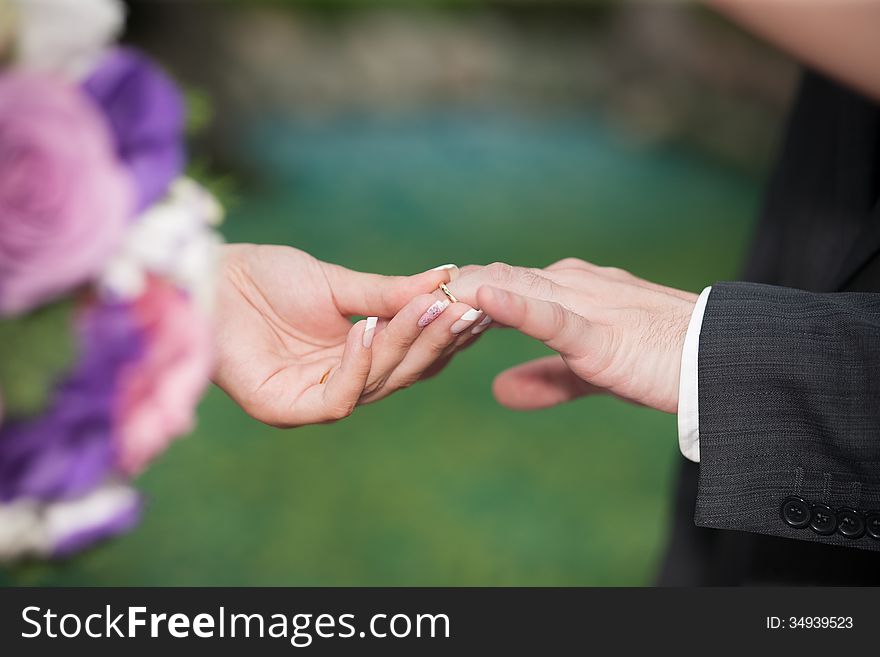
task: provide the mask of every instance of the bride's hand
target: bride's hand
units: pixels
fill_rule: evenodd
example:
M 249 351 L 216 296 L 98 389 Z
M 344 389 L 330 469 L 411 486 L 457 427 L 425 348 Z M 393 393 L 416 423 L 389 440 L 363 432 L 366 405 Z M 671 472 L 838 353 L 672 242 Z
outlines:
M 408 277 L 392 277 L 356 272 L 324 262 L 291 247 L 237 244 L 224 247 L 218 297 L 216 341 L 217 357 L 214 381 L 254 418 L 275 426 L 290 427 L 337 420 L 350 414 L 359 402 L 379 399 L 423 376 L 459 337 L 451 333 L 447 315 L 426 328 L 419 326 L 419 318 L 434 300 L 428 293 L 449 280 L 455 269 L 439 269 Z M 394 318 L 377 322 L 362 320 L 352 325 L 350 315 Z
M 435 285 L 432 292 L 415 297 L 389 321 L 380 319 L 376 332 L 372 367 L 360 403 L 369 403 L 381 399 L 398 390 L 435 375 L 443 369 L 457 352 L 471 345 L 488 326 L 488 320 L 483 313 L 462 302 L 451 302 L 450 298 Z M 478 266 L 461 268 L 448 265 L 451 279 L 456 280 L 461 275 L 478 270 Z

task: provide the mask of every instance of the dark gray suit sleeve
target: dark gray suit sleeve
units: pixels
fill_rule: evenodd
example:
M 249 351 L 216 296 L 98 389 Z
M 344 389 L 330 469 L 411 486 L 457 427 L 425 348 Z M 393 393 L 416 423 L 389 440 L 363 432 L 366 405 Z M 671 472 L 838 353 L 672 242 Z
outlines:
M 819 294 L 779 287 L 744 283 L 721 283 L 714 285 L 708 299 L 700 336 L 698 375 L 700 470 L 695 522 L 702 526 L 746 531 L 880 551 L 880 294 L 856 293 Z

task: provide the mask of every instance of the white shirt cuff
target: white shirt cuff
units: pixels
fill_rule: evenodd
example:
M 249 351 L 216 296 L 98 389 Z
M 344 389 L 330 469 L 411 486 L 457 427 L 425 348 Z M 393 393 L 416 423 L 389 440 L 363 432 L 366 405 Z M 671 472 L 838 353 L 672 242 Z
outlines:
M 698 378 L 698 360 L 699 340 L 706 304 L 712 287 L 706 287 L 699 296 L 690 320 L 681 357 L 678 409 L 679 446 L 684 457 L 695 462 L 700 462 L 699 437 Z

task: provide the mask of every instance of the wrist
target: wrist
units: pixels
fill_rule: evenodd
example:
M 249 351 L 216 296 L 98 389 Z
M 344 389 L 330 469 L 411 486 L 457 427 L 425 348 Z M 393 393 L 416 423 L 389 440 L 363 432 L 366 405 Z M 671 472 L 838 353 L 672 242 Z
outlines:
M 681 381 L 685 373 L 683 367 L 683 357 L 690 325 L 696 305 L 696 297 L 692 300 L 682 299 L 676 302 L 676 306 L 671 314 L 668 331 L 666 335 L 666 343 L 668 347 L 669 363 L 668 371 L 671 375 L 664 387 L 666 391 L 666 397 L 660 409 L 672 413 L 677 413 L 679 408 Z

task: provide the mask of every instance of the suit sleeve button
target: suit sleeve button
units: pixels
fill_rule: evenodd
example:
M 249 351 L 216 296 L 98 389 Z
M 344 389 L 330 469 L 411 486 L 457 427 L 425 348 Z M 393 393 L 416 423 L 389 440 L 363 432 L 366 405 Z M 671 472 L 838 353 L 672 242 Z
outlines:
M 865 519 L 856 510 L 849 508 L 842 508 L 837 510 L 837 531 L 846 538 L 855 539 L 859 538 L 864 535 L 866 528 Z
M 837 518 L 835 512 L 829 506 L 822 504 L 813 504 L 811 508 L 810 528 L 818 534 L 827 536 L 833 534 L 837 528 Z
M 791 496 L 784 499 L 780 509 L 781 517 L 786 524 L 794 528 L 800 529 L 809 525 L 811 520 L 811 514 L 809 505 L 799 497 Z
M 867 533 L 872 538 L 876 540 L 880 540 L 880 511 L 871 511 L 866 516 L 865 520 Z

